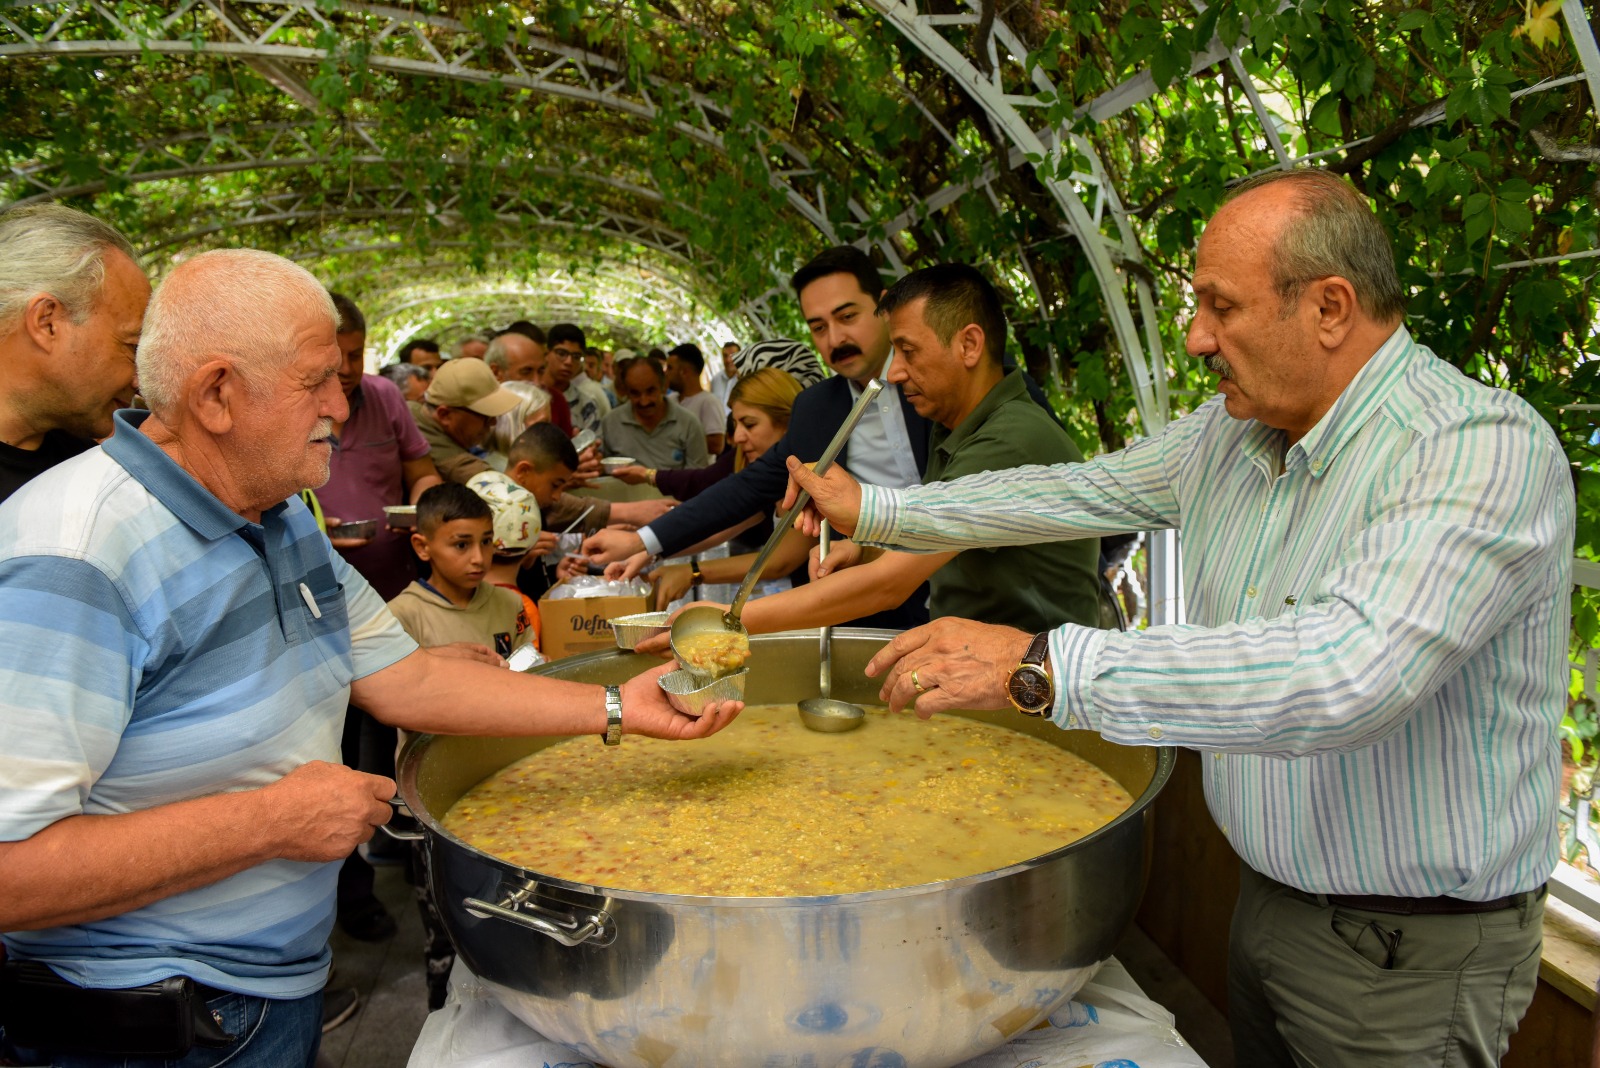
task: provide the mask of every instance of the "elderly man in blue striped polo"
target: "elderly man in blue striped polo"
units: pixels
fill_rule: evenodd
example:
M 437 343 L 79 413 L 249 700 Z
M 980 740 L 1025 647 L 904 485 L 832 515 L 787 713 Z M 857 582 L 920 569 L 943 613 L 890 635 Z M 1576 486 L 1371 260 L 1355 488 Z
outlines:
M 0 1050 L 9 1044 L 74 1066 L 226 1063 L 237 1068 L 311 1067 L 316 1058 L 338 863 L 388 819 L 394 782 L 338 765 L 342 719 L 351 700 L 385 722 L 411 730 L 461 734 L 597 734 L 614 745 L 625 731 L 670 738 L 703 737 L 726 725 L 739 706 L 707 707 L 699 719 L 670 707 L 649 672 L 621 687 L 585 686 L 512 673 L 498 666 L 419 651 L 372 589 L 331 547 L 297 494 L 328 479 L 332 427 L 347 418 L 332 302 L 306 271 L 269 253 L 228 249 L 200 254 L 175 267 L 150 303 L 136 361 L 149 412 L 117 412 L 114 437 L 33 481 L 0 508 L 0 898 L 9 983 L 0 1010 Z
M 1220 377 L 1220 394 L 1151 438 L 1082 464 L 997 472 L 900 492 L 857 485 L 836 468 L 824 481 L 790 463 L 792 479 L 815 495 L 819 512 L 863 542 L 920 551 L 1039 542 L 1174 527 L 1183 530 L 1187 624 L 1120 633 L 1068 625 L 1039 635 L 947 619 L 900 635 L 869 665 L 894 708 L 1016 708 L 1126 744 L 1180 745 L 1203 750 L 1209 810 L 1244 862 L 1231 940 L 1229 1007 L 1239 1065 L 1497 1064 L 1533 994 L 1539 962 L 1544 884 L 1556 861 L 1557 726 L 1564 710 L 1574 503 L 1568 464 L 1550 427 L 1521 399 L 1470 380 L 1411 338 L 1389 240 L 1362 196 L 1327 172 L 1292 171 L 1245 182 L 1206 227 L 1198 248 L 1188 349 Z

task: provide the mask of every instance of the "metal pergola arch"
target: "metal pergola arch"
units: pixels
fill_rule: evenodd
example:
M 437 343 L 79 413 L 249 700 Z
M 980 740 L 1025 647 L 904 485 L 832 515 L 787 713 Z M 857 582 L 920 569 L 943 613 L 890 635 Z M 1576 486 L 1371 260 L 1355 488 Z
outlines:
M 312 123 L 252 123 L 251 132 L 265 135 L 265 144 L 250 146 L 232 130 L 195 131 L 141 142 L 129 164 L 116 173 L 115 182 L 124 187 L 250 171 L 307 169 L 325 164 L 303 136 Z M 9 167 L 14 192 L 33 186 L 40 192 L 11 198 L 5 206 L 16 206 L 104 193 L 113 179 L 74 182 L 69 175 L 53 185 L 40 178 L 62 170 L 58 160 L 21 167 Z M 664 198 L 658 189 L 611 174 L 582 167 L 525 166 L 522 173 L 605 186 L 642 201 L 659 204 Z M 407 164 L 389 158 L 370 138 L 371 122 L 346 124 L 353 135 L 364 138 L 373 152 L 349 157 L 351 163 L 378 168 L 397 168 Z M 176 145 L 203 144 L 192 161 L 171 151 Z M 446 161 L 456 167 L 482 164 L 456 157 Z M 162 169 L 142 170 L 138 166 L 152 158 Z M 285 147 L 300 151 L 299 155 L 285 156 L 272 154 Z M 489 166 L 508 170 L 504 161 Z M 606 160 L 606 167 L 616 167 L 616 161 Z
M 253 170 L 301 170 L 323 163 L 312 152 L 303 135 L 310 123 L 258 124 L 267 143 L 251 148 L 233 131 L 196 132 L 142 142 L 131 164 L 119 172 L 116 179 L 126 187 Z M 319 220 L 332 214 L 316 205 L 314 192 L 274 194 L 234 203 L 239 214 L 223 222 L 197 227 L 145 246 L 146 253 L 212 233 L 225 233 L 236 226 Z M 601 209 L 603 219 L 591 229 L 626 244 L 639 244 L 680 260 L 694 251 L 687 236 L 657 221 L 626 213 Z M 635 202 L 660 204 L 664 198 L 657 189 L 586 168 L 525 167 L 522 173 L 597 185 L 622 192 Z M 72 184 L 70 177 L 52 186 L 40 179 L 60 167 L 50 164 L 10 170 L 18 186 L 24 182 L 44 191 L 11 201 L 15 206 L 105 190 L 109 180 Z M 523 225 L 576 227 L 558 220 L 576 210 L 576 201 L 556 205 L 553 212 L 541 211 L 514 219 L 515 198 L 509 193 L 499 213 L 504 221 L 517 221 Z M 393 170 L 404 165 L 379 154 L 368 138 L 374 154 L 354 156 L 354 163 Z M 349 217 L 355 217 L 362 203 L 374 199 L 374 190 L 363 188 L 344 194 Z M 203 145 L 193 160 L 169 155 L 171 145 L 188 142 Z M 154 171 L 137 170 L 139 162 L 154 156 L 174 164 Z M 440 221 L 448 224 L 452 198 L 433 206 Z M 381 200 L 383 210 L 392 210 L 401 187 L 393 186 Z M 269 153 L 286 146 L 302 154 L 275 158 Z M 218 158 L 220 151 L 232 148 L 241 158 Z M 696 266 L 709 273 L 712 266 L 701 257 Z M 371 124 L 350 124 L 362 136 Z M 748 318 L 754 311 L 753 307 L 740 309 Z M 757 313 L 753 322 L 764 324 L 764 317 Z
M 271 157 L 267 155 L 282 137 L 306 150 L 304 141 L 295 137 L 297 124 L 263 124 L 270 136 L 264 149 L 253 152 L 245 150 L 241 160 L 203 162 L 177 161 L 180 165 L 153 172 L 124 171 L 117 177 L 128 186 L 256 169 L 298 169 L 316 166 L 322 161 L 311 154 L 294 157 Z M 608 211 L 601 222 L 589 229 L 623 243 L 639 245 L 681 260 L 692 245 L 685 235 L 652 221 Z M 244 225 L 328 219 L 330 213 L 315 207 L 267 212 L 257 210 L 261 204 L 305 204 L 312 195 L 287 193 L 236 206 L 244 213 L 213 228 L 201 227 L 145 248 L 146 253 L 211 232 L 220 234 Z M 617 189 L 638 200 L 659 203 L 663 198 L 658 190 L 609 175 L 581 170 L 534 167 L 528 171 L 554 178 L 575 179 Z M 27 169 L 12 168 L 12 175 L 45 191 L 10 202 L 19 205 L 103 191 L 108 181 L 48 186 L 37 178 L 55 168 L 45 166 Z M 140 147 L 138 157 L 157 152 L 178 141 L 205 141 L 201 159 L 214 155 L 214 149 L 222 145 L 239 145 L 239 138 L 224 131 L 192 133 L 148 142 Z M 738 311 L 762 336 L 773 333 L 762 308 L 747 300 Z M 502 210 L 502 218 L 525 225 L 576 228 L 544 217 L 527 215 L 516 217 Z M 355 162 L 380 167 L 400 167 L 399 163 L 379 155 L 355 157 Z M 394 252 L 393 246 L 368 245 L 356 252 Z M 433 242 L 433 247 L 467 247 L 467 242 Z M 440 205 L 441 221 L 448 224 L 449 201 Z M 350 197 L 360 201 L 371 191 L 357 190 Z M 570 211 L 571 204 L 557 207 L 556 218 Z M 354 210 L 345 217 L 358 217 Z
M 277 194 L 220 205 L 219 217 L 211 220 L 188 220 L 189 226 L 155 234 L 155 240 L 139 248 L 145 257 L 161 249 L 186 245 L 213 234 L 225 234 L 246 228 L 291 222 L 384 218 L 421 215 L 448 229 L 460 222 L 453 200 L 436 205 L 418 202 L 416 195 L 404 186 L 356 188 L 346 192 L 343 205 L 332 210 L 315 202 L 312 194 L 301 192 Z M 502 223 L 539 229 L 570 229 L 601 234 L 623 243 L 645 247 L 687 266 L 695 266 L 698 256 L 687 236 L 649 220 L 574 201 L 542 203 L 520 191 L 507 191 L 496 198 L 491 212 Z
M 155 23 L 137 25 L 98 3 L 46 5 L 59 14 L 43 32 L 29 32 L 9 17 L 0 17 L 0 55 L 216 54 L 240 57 L 298 102 L 315 107 L 317 98 L 297 82 L 293 70 L 327 54 L 305 42 L 314 30 L 346 31 L 352 21 L 373 52 L 367 61 L 374 69 L 481 83 L 488 81 L 593 104 L 646 120 L 659 114 L 658 98 L 673 89 L 652 78 L 633 80 L 622 66 L 605 56 L 533 33 L 494 46 L 456 19 L 363 4 L 326 5 L 310 0 L 247 0 L 227 6 L 207 0 L 187 0 Z M 1041 67 L 1027 65 L 1028 48 L 1002 17 L 987 20 L 979 0 L 966 0 L 963 10 L 916 0 L 863 0 L 969 95 L 1013 146 L 1004 165 L 1013 169 L 1030 158 L 1083 164 L 1068 175 L 1041 179 L 1090 261 L 1134 389 L 1143 426 L 1151 432 L 1164 422 L 1169 402 L 1152 272 L 1143 269 L 1140 241 L 1092 144 L 1063 126 L 1033 123 L 1026 117 L 1059 93 Z M 838 240 L 825 207 L 825 186 L 795 181 L 816 173 L 808 153 L 766 126 L 754 129 L 774 158 L 767 175 L 791 208 L 827 240 Z M 1225 62 L 1239 84 L 1279 168 L 1360 144 L 1293 157 L 1278 134 L 1276 122 L 1234 46 L 1214 40 L 1189 65 L 1195 73 Z M 989 189 L 986 176 L 932 192 L 881 229 L 882 238 L 861 238 L 883 249 L 893 268 L 901 267 L 893 239 L 899 226 L 948 206 L 972 188 Z M 688 101 L 690 118 L 677 122 L 681 134 L 720 148 L 728 117 L 715 98 L 691 89 L 679 94 Z M 1156 95 L 1155 79 L 1145 69 L 1077 109 L 1100 122 Z M 1600 63 L 1584 11 L 1574 0 L 1562 11 L 1592 93 L 1600 93 Z M 911 88 L 901 83 L 903 94 L 948 144 L 957 141 Z M 202 17 L 221 30 L 220 41 L 180 33 L 185 17 Z M 53 187 L 38 181 L 44 167 L 24 174 L 44 196 L 91 190 L 93 183 Z M 110 24 L 116 34 L 78 38 L 72 34 L 91 21 L 90 31 Z M 959 47 L 955 39 L 982 27 L 987 35 L 970 47 Z M 989 69 L 983 72 L 973 60 L 972 47 L 982 47 Z M 868 216 L 863 205 L 852 203 L 848 212 L 859 221 Z M 438 41 L 437 32 L 455 35 L 449 43 Z
M 0 18 L 0 24 L 21 39 L 17 44 L 0 44 L 0 56 L 33 54 L 124 55 L 134 51 L 214 53 L 277 65 L 273 83 L 283 85 L 282 64 L 313 61 L 322 55 L 317 49 L 269 43 L 275 35 L 292 30 L 298 18 L 332 26 L 312 0 L 286 0 L 284 13 L 263 32 L 255 32 L 217 5 L 189 0 L 161 21 L 168 31 L 190 10 L 203 9 L 225 27 L 233 40 L 207 41 L 142 37 L 97 5 L 74 5 L 42 35 L 29 35 L 9 19 Z M 617 92 L 624 82 L 616 79 L 600 89 L 595 70 L 615 77 L 616 66 L 600 56 L 533 36 L 526 46 L 561 58 L 532 74 L 509 44 L 501 48 L 515 69 L 515 76 L 492 75 L 506 85 L 585 100 L 646 118 L 654 114 L 655 105 L 646 90 L 633 100 Z M 465 63 L 479 52 L 471 48 L 446 60 L 415 25 L 427 25 L 461 32 L 466 28 L 454 20 L 348 3 L 340 11 L 376 19 L 383 25 L 374 38 L 375 44 L 400 35 L 416 40 L 432 55 L 428 61 L 378 55 L 369 60 L 376 68 L 480 81 L 486 73 Z M 804 151 L 782 139 L 772 138 L 796 167 L 768 173 L 775 186 L 783 187 L 787 201 L 830 243 L 839 239 L 821 206 L 825 198 L 822 184 L 816 184 L 809 199 L 797 190 L 790 179 L 815 173 Z M 1139 347 L 1121 296 L 1108 287 L 1107 296 L 1141 400 L 1140 407 L 1147 427 L 1159 426 L 1157 399 L 1149 395 L 1152 376 L 1144 370 Z M 118 39 L 67 39 L 62 36 L 72 25 L 72 16 L 79 11 L 104 18 L 122 32 Z M 719 114 L 716 103 L 701 93 L 692 94 L 703 124 L 679 124 L 685 134 L 719 147 L 722 141 L 709 117 Z M 248 161 L 170 168 L 162 178 L 250 169 Z M 894 23 L 915 43 L 939 60 L 941 49 L 922 34 L 926 17 L 908 24 Z M 74 186 L 47 187 L 25 200 L 92 192 L 104 183 L 80 183 Z M 905 268 L 891 240 L 877 240 L 891 269 L 899 273 Z M 36 187 L 43 185 L 37 178 L 47 167 L 12 172 Z M 976 22 L 978 15 L 949 17 L 928 16 L 943 24 Z M 874 4 L 894 20 L 902 4 Z M 857 220 L 867 217 L 863 207 L 853 201 L 848 206 Z M 907 88 L 905 95 L 931 119 L 931 113 Z M 1096 259 L 1103 286 L 1112 268 Z M 234 139 L 211 134 L 207 149 Z M 1137 262 L 1136 246 L 1124 240 L 1125 255 Z M 1080 239 L 1088 230 L 1087 219 L 1072 226 Z M 577 83 L 559 78 L 569 67 L 578 75 Z M 934 120 L 932 124 L 952 146 L 955 139 Z M 1153 350 L 1159 363 L 1159 337 Z M 931 198 L 919 206 L 926 210 Z
M 1065 213 L 1068 228 L 1082 244 L 1095 271 L 1132 382 L 1143 425 L 1151 433 L 1165 423 L 1168 402 L 1160 336 L 1152 309 L 1155 301 L 1147 272 L 1139 271 L 1140 249 L 1090 144 L 1082 138 L 1072 138 L 1072 149 L 1091 160 L 1091 174 L 1074 173 L 1072 183 L 1050 178 L 1045 184 Z M 965 87 L 1013 143 L 1012 159 L 1060 156 L 1052 131 L 1035 131 L 1019 109 L 1038 105 L 1038 98 L 1004 91 L 1003 66 L 1021 66 L 1027 53 L 1003 22 L 997 21 L 988 44 L 994 74 L 985 77 L 941 33 L 941 29 L 974 25 L 981 19 L 977 6 L 966 15 L 917 14 L 914 3 L 869 0 L 901 33 Z M 600 86 L 595 70 L 615 77 L 616 66 L 603 58 L 534 36 L 526 46 L 561 58 L 532 74 L 509 44 L 502 48 L 517 72 L 502 84 L 586 100 L 642 117 L 655 114 L 648 90 L 631 99 L 618 92 L 621 80 Z M 234 41 L 181 41 L 186 51 L 232 55 L 279 64 L 319 59 L 318 50 L 270 43 L 275 35 L 293 29 L 298 18 L 332 26 L 311 0 L 288 0 L 284 13 L 263 32 L 255 32 L 218 6 L 189 1 L 162 21 L 168 30 L 188 11 L 201 7 L 226 28 Z M 431 53 L 427 61 L 379 55 L 369 60 L 375 67 L 452 78 L 479 79 L 484 72 L 467 64 L 479 51 L 472 48 L 446 59 L 416 27 L 420 24 L 464 31 L 457 21 L 353 4 L 340 10 L 381 21 L 374 43 L 406 34 Z M 0 44 L 0 55 L 63 51 L 87 55 L 119 55 L 132 50 L 174 51 L 179 41 L 142 39 L 97 7 L 92 8 L 123 32 L 117 40 L 69 40 L 61 36 L 71 26 L 70 11 L 43 36 L 28 35 L 6 19 L 0 22 L 25 40 L 18 44 Z M 830 242 L 838 236 L 821 210 L 823 187 L 817 183 L 810 199 L 800 195 L 788 179 L 809 173 L 812 164 L 801 150 L 780 140 L 781 148 L 799 168 L 771 175 L 775 184 L 783 184 L 787 201 Z M 709 116 L 717 114 L 716 103 L 697 93 L 692 95 L 703 125 L 681 124 L 684 134 L 720 147 L 721 139 Z M 938 192 L 906 211 L 925 213 L 964 195 L 968 188 Z M 1108 241 L 1099 234 L 1098 215 L 1108 205 L 1119 230 L 1119 241 Z M 1143 84 L 1107 94 L 1121 108 L 1146 93 Z M 1056 89 L 1037 67 L 1028 77 L 1038 95 L 1052 95 Z M 304 221 L 312 216 L 293 212 L 261 216 L 275 222 Z M 880 240 L 892 269 L 904 270 L 891 241 Z M 1088 187 L 1095 196 L 1087 207 L 1073 183 Z M 1127 295 L 1136 294 L 1139 326 Z M 557 77 L 571 69 L 580 84 Z M 949 132 L 933 124 L 951 145 L 955 143 Z M 851 203 L 852 214 L 864 217 L 862 206 Z M 191 239 L 206 232 L 198 229 L 182 236 Z M 27 175 L 37 185 L 37 172 Z
M 354 287 L 366 291 L 375 287 L 385 295 L 399 291 L 391 282 L 418 274 L 437 280 L 442 287 L 454 287 L 469 277 L 483 278 L 463 259 L 426 258 L 413 261 L 388 260 L 379 268 L 361 271 L 353 262 L 372 255 L 389 255 L 402 250 L 393 244 L 371 240 L 371 235 L 345 233 L 339 236 L 358 242 L 331 249 L 309 249 L 290 253 L 289 258 L 305 263 L 337 263 L 349 266 L 319 271 L 331 288 Z M 582 277 L 595 280 L 613 298 L 644 292 L 676 306 L 690 305 L 710 309 L 715 305 L 702 291 L 703 283 L 664 261 L 619 258 L 616 248 L 597 243 L 594 251 L 599 258 L 587 267 Z M 538 279 L 549 273 L 569 273 L 565 267 L 530 268 L 524 264 L 510 265 L 491 260 L 487 274 L 494 276 L 524 275 L 519 285 L 537 287 Z M 774 337 L 774 329 L 758 308 L 746 301 L 731 315 L 743 321 L 751 337 Z M 462 240 L 441 240 L 429 246 L 433 252 L 481 251 L 480 247 Z M 523 242 L 494 242 L 490 252 L 526 255 L 529 250 Z M 737 335 L 729 316 L 707 315 L 696 318 L 719 323 Z
M 507 193 L 494 208 L 498 219 L 519 231 L 542 233 L 565 231 L 610 249 L 637 248 L 663 260 L 626 281 L 614 274 L 604 276 L 617 283 L 596 293 L 607 309 L 615 306 L 622 292 L 632 290 L 652 305 L 657 295 L 666 297 L 663 309 L 678 303 L 676 294 L 686 294 L 691 302 L 710 308 L 712 303 L 697 295 L 668 265 L 676 262 L 679 269 L 705 266 L 685 235 L 640 219 L 596 207 L 565 202 L 553 205 L 534 204 L 518 193 Z M 224 217 L 216 220 L 186 220 L 192 224 L 180 232 L 159 234 L 156 241 L 140 249 L 147 258 L 160 249 L 183 246 L 213 235 L 230 235 L 256 227 L 309 222 L 324 226 L 356 220 L 376 221 L 423 211 L 409 191 L 401 187 L 351 190 L 339 210 L 308 204 L 308 193 L 283 194 L 222 206 Z M 448 202 L 433 207 L 426 214 L 445 231 L 459 228 L 460 220 Z M 698 330 L 702 318 L 673 313 L 662 322 L 676 330 Z M 351 250 L 335 248 L 295 253 L 295 259 L 316 259 L 349 255 Z M 766 318 L 754 307 L 740 311 L 759 331 L 766 327 Z M 365 252 L 394 252 L 393 245 L 367 244 Z M 471 243 L 442 241 L 432 247 L 469 248 Z M 526 250 L 526 246 L 506 241 L 502 250 Z M 725 333 L 735 333 L 722 319 L 714 319 Z
M 158 24 L 166 36 L 146 35 L 124 24 L 101 4 L 39 5 L 68 9 L 44 34 L 33 35 L 0 14 L 0 57 L 37 55 L 122 56 L 147 54 L 228 56 L 275 67 L 321 61 L 323 49 L 270 42 L 280 34 L 335 27 L 314 0 L 254 0 L 235 5 L 240 11 L 271 7 L 286 9 L 262 31 L 255 31 L 212 0 L 186 0 Z M 414 41 L 428 58 L 420 59 L 376 52 L 366 60 L 374 69 L 472 82 L 485 82 L 590 103 L 644 120 L 654 119 L 659 110 L 647 84 L 633 95 L 621 91 L 631 87 L 627 76 L 605 57 L 532 34 L 521 51 L 508 43 L 495 50 L 484 41 L 446 59 L 418 28 L 423 25 L 467 36 L 476 36 L 458 20 L 359 3 L 343 3 L 338 12 L 379 24 L 371 42 L 379 46 L 392 39 Z M 831 244 L 840 240 L 825 209 L 825 192 L 818 182 L 807 197 L 791 180 L 817 173 L 805 151 L 761 127 L 756 131 L 791 163 L 784 170 L 768 165 L 768 181 L 783 193 L 788 204 Z M 726 119 L 713 99 L 693 91 L 688 95 L 701 122 L 675 122 L 678 132 L 721 152 L 724 138 L 712 118 Z M 232 39 L 213 41 L 169 33 L 179 20 L 192 11 L 210 16 Z M 117 38 L 74 38 L 65 36 L 78 16 L 106 21 L 120 32 Z M 481 56 L 500 55 L 509 62 L 510 73 L 470 62 Z M 880 244 L 892 270 L 903 271 L 905 267 L 892 243 Z M 846 205 L 857 220 L 867 219 L 867 209 L 852 200 Z M 283 76 L 270 79 L 283 89 Z M 657 94 L 668 88 L 657 81 Z
M 22 39 L 18 44 L 0 44 L 0 55 L 50 54 L 117 55 L 146 50 L 176 52 L 177 41 L 155 41 L 138 36 L 98 5 L 75 4 L 42 35 L 28 35 L 11 20 L 0 17 L 0 25 Z M 179 165 L 148 173 L 133 171 L 141 157 L 183 141 L 203 140 L 202 161 L 221 145 L 241 148 L 238 137 L 223 131 L 194 132 L 146 143 L 118 179 L 128 184 L 297 165 L 312 166 L 318 161 L 309 153 L 291 161 L 264 159 L 282 139 L 309 149 L 290 124 L 263 124 L 269 135 L 264 151 L 241 150 L 242 159 L 198 164 L 180 158 L 173 161 Z M 507 85 L 583 99 L 645 118 L 655 112 L 647 92 L 634 102 L 619 97 L 620 79 L 599 90 L 590 69 L 610 67 L 603 58 L 537 38 L 528 43 L 559 55 L 578 72 L 580 84 L 568 84 L 555 77 L 559 64 L 546 65 L 531 79 L 517 57 L 507 50 L 519 76 L 500 79 Z M 182 39 L 182 51 L 242 56 L 254 64 L 312 60 L 322 55 L 318 50 L 264 44 L 265 39 L 286 28 L 295 14 L 328 24 L 312 2 L 289 0 L 287 12 L 256 40 L 218 5 L 187 3 L 163 19 L 163 28 L 171 28 L 184 13 L 199 6 L 228 28 L 236 42 L 198 42 Z M 604 225 L 625 240 L 637 241 L 679 257 L 690 248 L 683 236 L 648 219 L 608 211 Z M 774 186 L 784 188 L 787 202 L 830 240 L 836 240 L 830 222 L 789 181 L 813 172 L 805 154 L 793 145 L 777 142 L 795 166 L 780 173 L 769 169 Z M 240 225 L 321 221 L 338 215 L 309 207 L 302 210 L 249 210 L 237 220 L 190 229 L 165 244 L 194 239 Z M 14 179 L 41 192 L 15 200 L 19 203 L 99 192 L 106 181 L 50 185 L 40 179 L 51 167 L 11 168 Z M 107 19 L 123 34 L 118 40 L 60 40 L 79 11 Z M 398 59 L 392 66 L 405 72 L 471 79 L 476 73 L 462 69 L 459 56 L 445 69 Z M 684 127 L 684 133 L 720 148 L 721 141 L 706 114 L 715 112 L 713 101 L 696 95 L 704 125 Z M 344 10 L 375 15 L 386 22 L 377 39 L 389 36 L 412 15 L 392 10 L 346 4 Z M 592 180 L 628 192 L 639 200 L 660 203 L 659 191 L 599 174 Z M 744 301 L 744 314 L 763 327 L 768 317 L 762 309 L 773 289 L 752 301 Z M 459 22 L 417 15 L 415 21 L 461 30 Z M 885 256 L 897 270 L 904 268 L 892 246 L 884 245 Z M 390 163 L 378 155 L 354 157 L 356 162 Z M 382 217 L 354 207 L 344 217 Z M 541 225 L 565 225 L 542 214 L 535 219 Z M 283 68 L 277 65 L 272 82 L 283 87 Z M 262 200 L 304 201 L 310 198 L 286 195 Z M 582 177 L 581 172 L 562 171 L 562 177 Z M 854 203 L 850 209 L 859 217 L 866 213 Z M 360 124 L 351 124 L 357 137 L 363 134 Z M 813 194 L 822 200 L 820 184 Z
M 727 337 L 737 333 L 725 317 L 718 315 L 681 280 L 661 277 L 660 284 L 644 287 L 640 274 L 650 269 L 614 261 L 591 265 L 576 273 L 564 267 L 543 268 L 519 278 L 474 276 L 447 260 L 424 260 L 398 268 L 386 267 L 387 282 L 381 295 L 365 307 L 369 323 L 377 334 L 381 324 L 420 306 L 439 303 L 461 308 L 491 300 L 511 305 L 520 301 L 525 310 L 514 317 L 529 317 L 540 307 L 559 305 L 572 310 L 589 300 L 590 311 L 574 313 L 580 322 L 612 324 L 629 323 L 628 332 L 637 337 L 664 336 L 679 340 L 701 340 L 708 336 Z

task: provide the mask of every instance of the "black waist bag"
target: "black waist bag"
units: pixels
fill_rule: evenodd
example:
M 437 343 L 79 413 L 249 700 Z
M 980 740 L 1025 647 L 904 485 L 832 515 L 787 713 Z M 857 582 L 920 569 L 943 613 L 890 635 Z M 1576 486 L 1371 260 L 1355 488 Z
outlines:
M 233 1042 L 235 1037 L 224 1032 L 205 1006 L 204 1000 L 192 979 L 180 976 L 129 989 L 93 989 L 76 986 L 40 962 L 7 960 L 0 965 L 0 1024 L 8 1041 L 17 1047 L 55 1052 L 173 1057 L 185 1055 L 193 1046 L 220 1047 Z

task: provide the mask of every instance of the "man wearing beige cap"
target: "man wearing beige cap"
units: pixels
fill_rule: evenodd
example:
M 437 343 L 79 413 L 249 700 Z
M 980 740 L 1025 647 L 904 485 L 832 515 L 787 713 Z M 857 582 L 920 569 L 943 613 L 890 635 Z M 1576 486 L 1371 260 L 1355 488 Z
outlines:
M 449 360 L 435 375 L 424 400 L 411 406 L 419 429 L 430 445 L 430 455 L 441 478 L 466 485 L 474 475 L 492 470 L 481 449 L 495 420 L 487 413 L 504 413 L 522 401 L 518 395 L 501 386 L 484 360 Z M 543 518 L 551 529 L 561 529 L 580 519 L 587 534 L 612 523 L 638 526 L 659 518 L 676 502 L 667 498 L 619 502 L 562 494 L 545 508 Z
M 489 367 L 481 359 L 450 360 L 436 372 L 417 415 L 418 428 L 430 446 L 430 455 L 440 475 L 448 480 L 464 484 L 470 476 L 486 469 L 481 457 L 483 447 L 497 417 L 510 411 L 522 401 L 518 395 L 502 387 Z

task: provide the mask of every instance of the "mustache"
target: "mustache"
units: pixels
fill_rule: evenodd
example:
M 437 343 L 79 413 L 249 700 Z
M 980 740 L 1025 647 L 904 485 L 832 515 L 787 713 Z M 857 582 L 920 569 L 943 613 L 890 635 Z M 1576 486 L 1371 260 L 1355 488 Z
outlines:
M 862 350 L 853 343 L 845 343 L 833 349 L 830 355 L 830 362 L 838 362 L 844 359 L 862 355 Z
M 1204 358 L 1205 366 L 1213 373 L 1218 374 L 1221 378 L 1232 381 L 1234 376 L 1231 366 L 1219 353 L 1213 353 Z
M 333 420 L 325 418 L 318 421 L 310 434 L 309 441 L 314 442 L 331 437 L 333 430 Z

